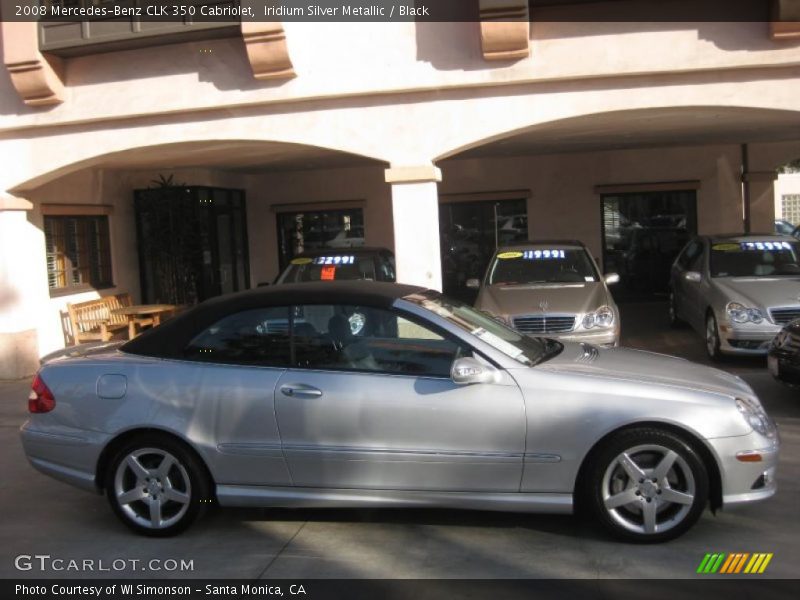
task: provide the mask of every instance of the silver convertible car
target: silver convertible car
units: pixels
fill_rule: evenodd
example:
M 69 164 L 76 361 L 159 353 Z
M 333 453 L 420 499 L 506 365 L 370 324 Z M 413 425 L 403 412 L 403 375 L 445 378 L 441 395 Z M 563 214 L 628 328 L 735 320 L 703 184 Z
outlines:
M 685 321 L 704 336 L 708 355 L 713 359 L 719 359 L 723 354 L 766 355 L 773 339 L 784 325 L 800 317 L 800 242 L 791 236 L 750 234 L 726 236 L 700 236 L 690 241 L 680 253 L 672 267 L 670 290 L 670 320 L 675 324 Z
M 664 541 L 687 531 L 708 505 L 713 510 L 766 499 L 774 494 L 779 444 L 776 429 L 751 388 L 737 377 L 680 359 L 627 349 L 609 349 L 524 336 L 471 307 L 422 288 L 388 283 L 335 281 L 263 288 L 209 300 L 116 349 L 106 348 L 45 363 L 37 374 L 29 398 L 30 417 L 20 430 L 25 451 L 33 467 L 60 480 L 107 496 L 113 510 L 132 530 L 149 535 L 171 535 L 185 528 L 209 505 L 275 507 L 440 507 L 524 512 L 569 513 L 578 505 L 619 537 L 642 542 Z

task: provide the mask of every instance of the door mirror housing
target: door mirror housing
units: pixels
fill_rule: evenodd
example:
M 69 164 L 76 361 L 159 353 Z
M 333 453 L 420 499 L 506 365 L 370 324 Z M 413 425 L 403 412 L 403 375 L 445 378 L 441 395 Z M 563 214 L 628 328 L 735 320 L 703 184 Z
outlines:
M 476 278 L 471 278 L 466 280 L 466 287 L 472 289 L 478 289 L 480 286 L 480 280 Z
M 700 273 L 695 271 L 688 271 L 683 274 L 684 279 L 689 282 L 698 283 L 703 279 Z
M 465 385 L 481 383 L 493 383 L 497 381 L 498 373 L 497 369 L 472 357 L 464 357 L 454 360 L 451 370 L 451 378 L 453 382 L 459 385 Z
M 609 273 L 604 276 L 604 280 L 607 286 L 608 285 L 612 285 L 616 284 L 620 282 L 620 278 L 619 274 L 615 273 Z

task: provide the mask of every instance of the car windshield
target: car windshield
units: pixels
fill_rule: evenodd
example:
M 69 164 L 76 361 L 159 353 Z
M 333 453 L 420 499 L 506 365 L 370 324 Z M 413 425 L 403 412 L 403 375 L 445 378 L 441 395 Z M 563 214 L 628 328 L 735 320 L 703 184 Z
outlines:
M 436 292 L 427 291 L 408 295 L 404 299 L 430 311 L 485 342 L 504 354 L 526 366 L 533 366 L 559 353 L 564 347 L 557 341 L 523 335 L 496 320 L 466 304 L 446 297 Z
M 782 276 L 800 276 L 800 266 L 798 262 L 800 255 L 800 243 L 787 241 L 748 241 L 742 242 L 721 242 L 713 243 L 711 247 L 710 264 L 711 277 L 759 277 Z
M 535 283 L 560 283 L 597 282 L 599 278 L 595 268 L 585 250 L 581 248 L 542 247 L 516 251 L 504 251 L 497 254 L 489 268 L 488 285 L 521 285 Z
M 294 283 L 320 281 L 351 280 L 395 281 L 394 269 L 390 261 L 377 255 L 359 254 L 330 254 L 312 257 L 300 257 L 294 258 L 279 279 L 279 283 Z

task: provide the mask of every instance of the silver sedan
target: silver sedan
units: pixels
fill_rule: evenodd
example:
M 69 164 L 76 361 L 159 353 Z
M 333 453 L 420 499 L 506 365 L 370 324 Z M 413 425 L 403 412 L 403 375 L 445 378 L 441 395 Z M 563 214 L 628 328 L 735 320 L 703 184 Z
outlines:
M 603 277 L 587 249 L 580 241 L 539 241 L 499 248 L 490 262 L 483 280 L 469 279 L 466 286 L 479 289 L 475 307 L 494 316 L 522 333 L 562 340 L 586 342 L 603 346 L 618 346 L 620 334 L 620 314 L 607 285 L 619 282 L 619 275 L 611 273 Z
M 723 354 L 766 355 L 771 342 L 784 325 L 800 317 L 800 243 L 792 236 L 772 235 L 701 236 L 690 241 L 680 253 L 672 267 L 670 293 L 670 318 L 673 323 L 687 322 L 704 337 L 708 355 L 713 359 L 719 359 Z
M 35 469 L 72 485 L 106 495 L 114 513 L 135 532 L 162 537 L 182 531 L 211 504 L 226 506 L 328 507 L 343 506 L 397 507 L 430 506 L 503 511 L 569 513 L 579 505 L 621 539 L 645 542 L 665 541 L 687 531 L 706 508 L 723 509 L 772 497 L 779 444 L 776 429 L 751 388 L 737 377 L 680 359 L 626 349 L 609 349 L 524 336 L 468 306 L 423 288 L 375 282 L 330 282 L 268 287 L 210 300 L 121 346 L 94 348 L 83 357 L 79 351 L 46 362 L 35 378 L 29 398 L 30 417 L 20 430 L 25 451 Z

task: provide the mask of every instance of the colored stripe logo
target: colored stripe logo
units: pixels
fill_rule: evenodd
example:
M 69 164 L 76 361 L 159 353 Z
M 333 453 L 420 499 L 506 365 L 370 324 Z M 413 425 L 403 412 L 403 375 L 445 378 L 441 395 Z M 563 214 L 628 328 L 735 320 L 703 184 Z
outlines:
M 707 553 L 704 557 L 697 569 L 697 574 L 760 574 L 764 573 L 773 556 L 773 553 Z

